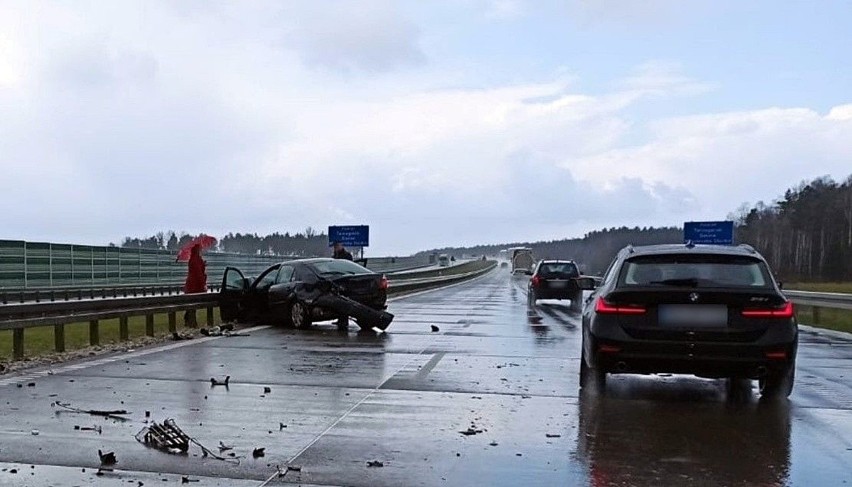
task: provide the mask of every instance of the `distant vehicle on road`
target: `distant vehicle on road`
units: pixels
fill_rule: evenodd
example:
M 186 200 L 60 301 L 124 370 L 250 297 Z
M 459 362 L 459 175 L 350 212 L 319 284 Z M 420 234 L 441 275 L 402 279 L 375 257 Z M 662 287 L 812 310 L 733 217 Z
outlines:
M 225 271 L 220 296 L 220 310 L 223 321 L 243 320 L 247 321 L 279 323 L 298 328 L 309 328 L 314 322 L 332 320 L 347 316 L 352 317 L 362 329 L 378 328 L 384 330 L 390 325 L 394 315 L 386 312 L 388 281 L 384 275 L 375 273 L 351 261 L 327 258 L 288 261 L 271 266 L 255 279 L 247 279 L 240 270 L 229 266 Z
M 528 299 L 531 306 L 535 305 L 537 300 L 544 299 L 571 300 L 571 309 L 579 311 L 582 307 L 582 298 L 583 292 L 577 280 L 580 276 L 579 268 L 574 261 L 558 260 L 543 260 L 538 263 L 532 275 L 528 289 Z
M 531 275 L 535 266 L 535 261 L 531 249 L 522 247 L 518 247 L 514 248 L 508 249 L 508 254 L 510 258 L 512 274 L 524 273 L 525 274 Z
M 792 303 L 782 294 L 764 258 L 750 246 L 659 245 L 623 249 L 609 267 L 601 284 L 584 307 L 580 379 L 581 388 L 593 383 L 604 388 L 608 373 L 680 373 L 712 378 L 757 379 L 761 395 L 767 397 L 786 397 L 791 393 L 794 381 L 797 349 L 798 327 Z M 581 279 L 580 286 L 591 290 L 594 286 L 592 279 Z
M 446 267 L 450 266 L 450 259 L 448 255 L 444 254 L 443 254 L 438 257 L 438 265 L 441 267 Z

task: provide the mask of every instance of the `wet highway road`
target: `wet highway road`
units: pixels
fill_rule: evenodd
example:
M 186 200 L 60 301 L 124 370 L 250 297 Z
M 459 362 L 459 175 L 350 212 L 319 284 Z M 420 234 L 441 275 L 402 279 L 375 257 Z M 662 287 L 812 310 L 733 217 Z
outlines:
M 500 268 L 477 281 L 392 301 L 390 310 L 398 316 L 386 335 L 338 333 L 333 324 L 321 324 L 309 331 L 268 328 L 251 328 L 249 337 L 201 339 L 87 361 L 0 379 L 0 485 L 178 485 L 184 475 L 199 482 L 188 485 L 258 486 L 275 472 L 275 465 L 301 467 L 269 484 L 402 486 L 409 485 L 708 485 L 771 485 L 826 486 L 852 483 L 852 343 L 805 332 L 801 335 L 796 387 L 789 404 L 763 404 L 749 387 L 693 378 L 620 376 L 610 379 L 605 396 L 579 394 L 577 380 L 579 354 L 579 316 L 568 310 L 567 302 L 541 302 L 533 312 L 526 307 L 525 283 Z M 215 452 L 220 441 L 235 447 L 240 463 L 203 458 L 194 446 L 189 456 L 171 455 L 146 448 L 133 438 L 144 425 L 146 410 L 157 421 L 169 418 Z M 116 421 L 63 411 L 50 405 L 58 400 L 86 409 L 128 409 L 128 421 Z M 98 449 L 116 451 L 117 471 L 97 477 Z M 232 376 L 229 388 L 210 386 L 210 377 Z M 102 426 L 102 433 L 75 430 L 75 426 Z M 265 457 L 251 458 L 254 447 L 266 447 Z M 368 461 L 381 461 L 384 467 L 368 467 Z

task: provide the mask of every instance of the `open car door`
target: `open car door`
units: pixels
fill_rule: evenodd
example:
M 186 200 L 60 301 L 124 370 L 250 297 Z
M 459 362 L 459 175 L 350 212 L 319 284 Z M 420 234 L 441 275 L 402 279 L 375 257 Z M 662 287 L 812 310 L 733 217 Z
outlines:
M 240 270 L 232 267 L 227 267 L 224 272 L 223 281 L 220 293 L 219 302 L 221 321 L 226 322 L 238 321 L 245 318 L 245 302 L 249 286 L 249 282 Z

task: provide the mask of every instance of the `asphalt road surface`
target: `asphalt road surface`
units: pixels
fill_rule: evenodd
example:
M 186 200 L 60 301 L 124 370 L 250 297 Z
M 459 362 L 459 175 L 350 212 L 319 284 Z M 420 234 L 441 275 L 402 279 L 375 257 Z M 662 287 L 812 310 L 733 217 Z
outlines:
M 197 486 L 258 486 L 273 476 L 271 484 L 376 486 L 457 485 L 471 486 L 584 485 L 830 486 L 852 483 L 852 342 L 804 332 L 801 336 L 796 389 L 789 403 L 764 405 L 748 386 L 684 377 L 612 377 L 604 395 L 578 394 L 579 316 L 568 310 L 567 302 L 541 302 L 534 311 L 527 308 L 524 281 L 499 268 L 476 281 L 392 301 L 396 319 L 387 334 L 338 333 L 333 323 L 305 331 L 270 328 L 251 328 L 251 336 L 193 340 L 81 362 L 0 379 L 0 486 L 179 485 L 184 477 Z M 145 424 L 147 410 L 157 422 L 171 417 L 187 433 L 218 454 L 220 441 L 234 448 L 228 462 L 204 457 L 195 445 L 188 455 L 173 455 L 148 448 L 133 438 Z M 124 409 L 130 411 L 125 421 L 68 412 L 51 405 L 57 400 L 82 409 Z M 98 450 L 114 451 L 118 461 L 113 471 L 99 472 Z M 212 387 L 209 378 L 231 376 L 229 387 Z M 276 466 L 295 468 L 282 477 L 275 476 Z M 265 457 L 253 458 L 252 450 L 265 447 Z M 74 428 L 101 426 L 102 433 Z

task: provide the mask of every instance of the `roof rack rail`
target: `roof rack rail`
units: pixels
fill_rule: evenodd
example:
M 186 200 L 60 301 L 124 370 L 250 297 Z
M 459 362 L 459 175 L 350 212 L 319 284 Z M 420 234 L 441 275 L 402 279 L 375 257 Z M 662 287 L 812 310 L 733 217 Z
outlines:
M 742 243 L 743 244 L 739 244 L 738 247 L 742 248 L 751 253 L 757 253 L 756 249 L 752 246 L 748 244 Z
M 633 254 L 635 251 L 634 247 L 632 244 L 628 244 L 626 247 L 627 252 L 631 254 Z

